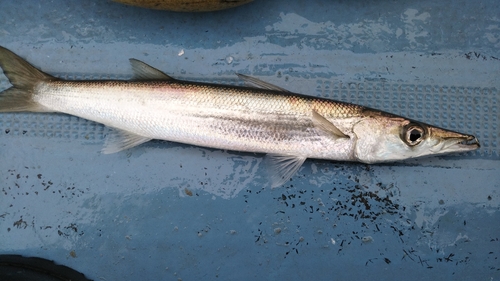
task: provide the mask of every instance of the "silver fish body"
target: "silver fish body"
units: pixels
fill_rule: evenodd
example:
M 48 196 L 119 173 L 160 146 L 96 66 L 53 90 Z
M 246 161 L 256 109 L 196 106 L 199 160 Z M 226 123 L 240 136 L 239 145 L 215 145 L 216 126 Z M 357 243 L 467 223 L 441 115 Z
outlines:
M 136 77 L 130 81 L 68 81 L 57 79 L 38 70 L 7 49 L 0 47 L 0 66 L 14 86 L 0 94 L 0 112 L 30 111 L 37 112 L 59 112 L 73 115 L 104 124 L 115 129 L 113 134 L 107 138 L 103 153 L 111 153 L 126 149 L 152 139 L 160 139 L 214 148 L 250 152 L 266 153 L 270 164 L 272 186 L 280 186 L 295 173 L 306 158 L 313 158 L 371 163 L 401 160 L 409 158 L 453 152 L 467 151 L 479 148 L 479 143 L 474 136 L 446 130 L 387 113 L 356 105 L 291 93 L 283 89 L 248 76 L 238 75 L 256 88 L 179 81 L 140 61 L 130 60 Z
M 355 160 L 353 153 L 355 138 L 350 128 L 363 117 L 363 107 L 321 99 L 285 94 L 271 90 L 190 83 L 175 81 L 82 81 L 78 82 L 62 81 L 50 81 L 37 84 L 33 100 L 48 111 L 62 112 L 98 122 L 106 125 L 152 139 L 160 139 L 214 148 L 241 151 L 293 155 L 298 155 L 303 157 L 342 160 Z M 333 120 L 339 129 L 352 137 L 348 138 L 337 138 L 315 126 L 312 121 L 313 109 L 329 120 Z

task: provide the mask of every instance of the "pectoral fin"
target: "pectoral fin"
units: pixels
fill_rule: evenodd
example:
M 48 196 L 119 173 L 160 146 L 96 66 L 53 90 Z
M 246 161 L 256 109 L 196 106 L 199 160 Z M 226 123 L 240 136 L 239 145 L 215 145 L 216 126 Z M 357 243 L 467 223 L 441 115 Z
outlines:
M 104 146 L 101 152 L 104 154 L 109 154 L 118 152 L 141 144 L 152 139 L 134 134 L 127 131 L 122 130 L 118 129 L 112 129 L 112 131 L 107 135 Z
M 271 182 L 271 187 L 273 188 L 281 186 L 291 178 L 298 170 L 302 165 L 306 159 L 306 157 L 286 155 L 267 154 L 264 160 L 268 167 L 268 171 L 270 176 Z
M 285 92 L 289 92 L 289 91 L 285 89 L 263 81 L 253 77 L 237 73 L 236 75 L 241 79 L 247 83 L 253 86 L 263 89 L 273 90 L 278 91 Z
M 331 134 L 337 138 L 349 138 L 349 136 L 345 134 L 332 123 L 324 117 L 314 110 L 312 112 L 312 120 L 315 126 Z
M 139 60 L 133 58 L 129 60 L 134 74 L 132 80 L 174 80 L 174 79 L 163 72 Z

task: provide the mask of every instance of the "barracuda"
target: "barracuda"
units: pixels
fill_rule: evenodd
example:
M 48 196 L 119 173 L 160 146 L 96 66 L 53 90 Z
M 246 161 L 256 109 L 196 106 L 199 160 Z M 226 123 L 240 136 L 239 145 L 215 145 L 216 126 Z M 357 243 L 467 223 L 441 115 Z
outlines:
M 138 60 L 130 59 L 134 75 L 133 80 L 99 81 L 69 81 L 56 78 L 40 71 L 9 50 L 0 46 L 0 66 L 13 86 L 0 94 L 0 112 L 56 112 L 65 113 L 101 123 L 114 129 L 106 138 L 102 153 L 112 153 L 130 148 L 153 139 L 159 139 L 213 148 L 248 152 L 265 153 L 271 176 L 271 186 L 277 187 L 289 180 L 307 158 L 311 158 L 372 163 L 402 160 L 415 157 L 473 150 L 479 148 L 479 142 L 474 136 L 446 130 L 409 119 L 361 106 L 325 99 L 291 93 L 284 89 L 251 77 L 239 74 L 238 76 L 253 87 L 242 87 L 182 81 L 174 79 L 162 72 Z

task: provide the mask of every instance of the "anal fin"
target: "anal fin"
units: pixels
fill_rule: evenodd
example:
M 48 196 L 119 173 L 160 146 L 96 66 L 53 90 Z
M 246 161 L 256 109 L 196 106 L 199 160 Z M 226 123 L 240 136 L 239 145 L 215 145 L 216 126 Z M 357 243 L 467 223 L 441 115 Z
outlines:
M 274 188 L 281 186 L 291 178 L 298 170 L 302 165 L 306 159 L 306 157 L 298 156 L 286 155 L 270 154 L 266 154 L 264 161 L 267 165 L 271 181 L 271 187 Z
M 101 151 L 104 154 L 109 154 L 118 152 L 123 150 L 128 149 L 146 142 L 152 139 L 145 137 L 122 130 L 113 128 L 111 132 L 106 136 L 104 147 Z

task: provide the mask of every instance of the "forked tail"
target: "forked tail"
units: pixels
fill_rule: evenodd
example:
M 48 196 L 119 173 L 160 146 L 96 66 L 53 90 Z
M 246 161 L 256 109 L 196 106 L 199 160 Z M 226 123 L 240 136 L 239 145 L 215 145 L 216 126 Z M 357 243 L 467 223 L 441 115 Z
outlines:
M 34 102 L 32 98 L 36 86 L 40 81 L 57 80 L 54 77 L 42 72 L 34 67 L 26 61 L 7 49 L 0 46 L 0 66 L 3 72 L 13 86 L 10 88 L 0 93 L 0 112 L 20 112 L 24 111 L 39 112 L 46 111 L 43 107 Z

